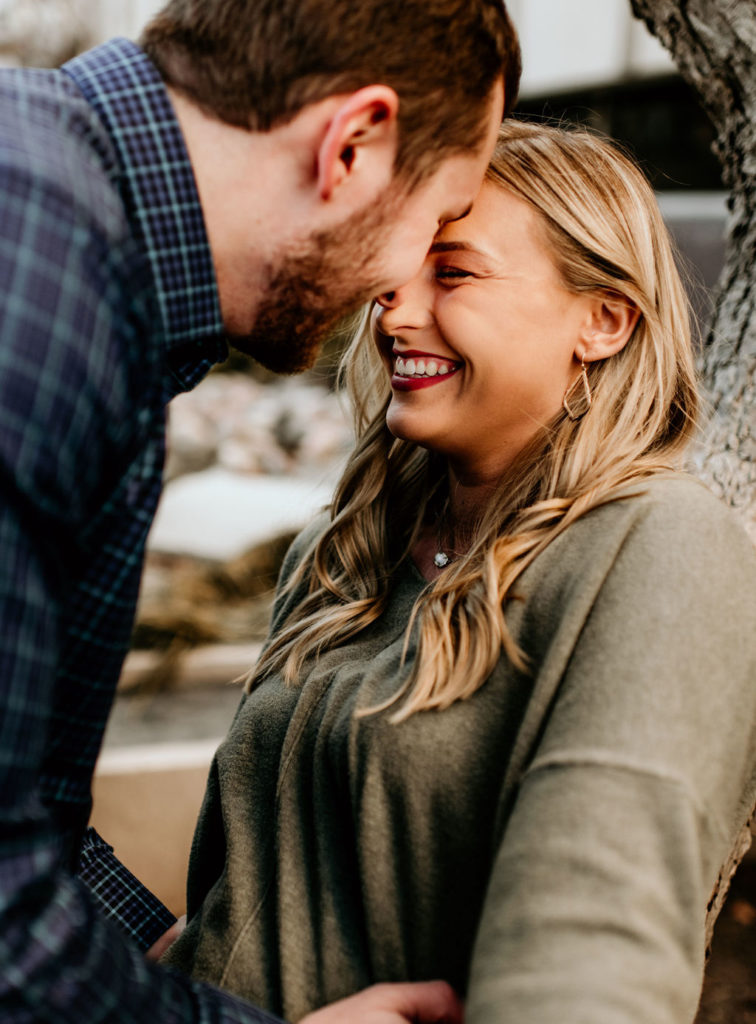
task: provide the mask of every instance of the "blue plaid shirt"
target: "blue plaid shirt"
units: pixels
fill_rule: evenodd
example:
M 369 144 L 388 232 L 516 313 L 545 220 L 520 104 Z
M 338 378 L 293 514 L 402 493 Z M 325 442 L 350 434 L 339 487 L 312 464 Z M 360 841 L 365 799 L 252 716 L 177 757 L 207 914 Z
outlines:
M 95 839 L 83 851 L 89 887 L 75 873 L 90 808 L 91 778 L 133 621 L 146 537 L 161 489 L 165 407 L 172 394 L 191 388 L 226 351 L 213 268 L 194 180 L 180 131 L 158 74 L 137 46 L 119 39 L 79 57 L 58 71 L 4 70 L 0 74 L 0 1018 L 4 1023 L 116 1021 L 263 1021 L 271 1018 L 219 991 L 145 962 L 140 953 L 172 920 L 162 906 L 128 877 Z M 114 904 L 109 891 L 120 876 L 132 896 L 115 912 L 138 940 L 134 943 L 98 909 L 98 901 Z

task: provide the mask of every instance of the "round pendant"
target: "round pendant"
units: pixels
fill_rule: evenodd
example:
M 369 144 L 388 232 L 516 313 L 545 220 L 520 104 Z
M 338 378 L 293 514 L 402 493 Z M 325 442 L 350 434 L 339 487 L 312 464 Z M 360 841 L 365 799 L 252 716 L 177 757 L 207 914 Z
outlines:
M 443 568 L 449 564 L 450 560 L 449 556 L 443 552 L 439 550 L 434 556 L 433 561 L 435 566 L 439 568 Z

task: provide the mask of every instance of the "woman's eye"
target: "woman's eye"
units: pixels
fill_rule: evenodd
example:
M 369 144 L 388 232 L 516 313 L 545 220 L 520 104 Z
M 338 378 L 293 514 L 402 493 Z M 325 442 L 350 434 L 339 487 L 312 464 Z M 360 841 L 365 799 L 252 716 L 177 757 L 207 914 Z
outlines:
M 460 280 L 472 276 L 471 272 L 452 266 L 445 266 L 437 268 L 436 273 L 437 278 L 441 280 L 450 281 Z

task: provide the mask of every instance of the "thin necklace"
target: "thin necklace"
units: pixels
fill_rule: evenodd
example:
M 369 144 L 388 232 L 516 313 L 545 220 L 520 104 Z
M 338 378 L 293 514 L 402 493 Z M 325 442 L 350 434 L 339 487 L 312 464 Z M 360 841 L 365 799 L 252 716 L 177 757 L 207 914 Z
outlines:
M 450 502 L 449 496 L 447 496 L 438 519 L 437 541 L 438 549 L 433 557 L 433 562 L 436 567 L 440 569 L 444 568 L 459 556 L 459 552 L 456 551 L 456 542 L 454 526 L 448 515 Z M 450 537 L 449 550 L 444 550 L 443 538 L 444 528 L 447 524 L 447 519 L 449 519 L 448 526 L 448 533 Z

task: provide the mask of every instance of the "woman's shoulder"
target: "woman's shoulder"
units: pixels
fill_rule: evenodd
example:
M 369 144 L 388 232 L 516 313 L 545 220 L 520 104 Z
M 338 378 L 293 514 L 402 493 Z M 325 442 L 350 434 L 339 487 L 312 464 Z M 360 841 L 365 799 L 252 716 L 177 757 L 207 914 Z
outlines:
M 677 517 L 682 516 L 695 522 L 705 521 L 728 523 L 737 531 L 744 532 L 733 511 L 700 480 L 686 472 L 669 472 L 647 477 L 619 492 L 619 501 L 633 499 L 644 515 L 652 515 L 663 519 L 668 513 Z
M 307 523 L 293 539 L 284 558 L 284 566 L 291 572 L 320 538 L 331 522 L 331 515 L 328 509 L 324 509 Z
M 300 564 L 317 542 L 331 521 L 330 513 L 325 508 L 305 525 L 293 539 L 284 555 L 279 572 L 276 590 L 279 595 L 286 586 Z
M 727 595 L 728 603 L 739 595 L 741 606 L 756 604 L 756 549 L 734 512 L 691 475 L 672 474 L 641 479 L 576 520 L 547 546 L 523 575 L 516 589 L 537 602 L 532 606 L 549 611 L 551 616 L 561 617 L 567 609 L 583 604 L 589 608 L 600 593 L 625 594 L 654 592 L 654 602 L 677 601 L 684 589 L 711 598 Z
M 647 557 L 684 550 L 694 550 L 697 554 L 696 561 L 723 558 L 727 564 L 744 558 L 756 571 L 756 551 L 742 523 L 731 508 L 714 495 L 702 482 L 685 473 L 670 473 L 646 478 L 624 487 L 612 500 L 592 510 L 567 531 L 574 543 L 590 544 L 594 548 L 604 537 L 608 543 L 619 541 L 644 551 Z
M 293 588 L 289 584 L 297 569 L 330 523 L 330 515 L 327 510 L 323 510 L 294 537 L 285 554 L 280 567 L 273 607 L 271 629 L 277 629 L 304 593 L 300 585 Z

